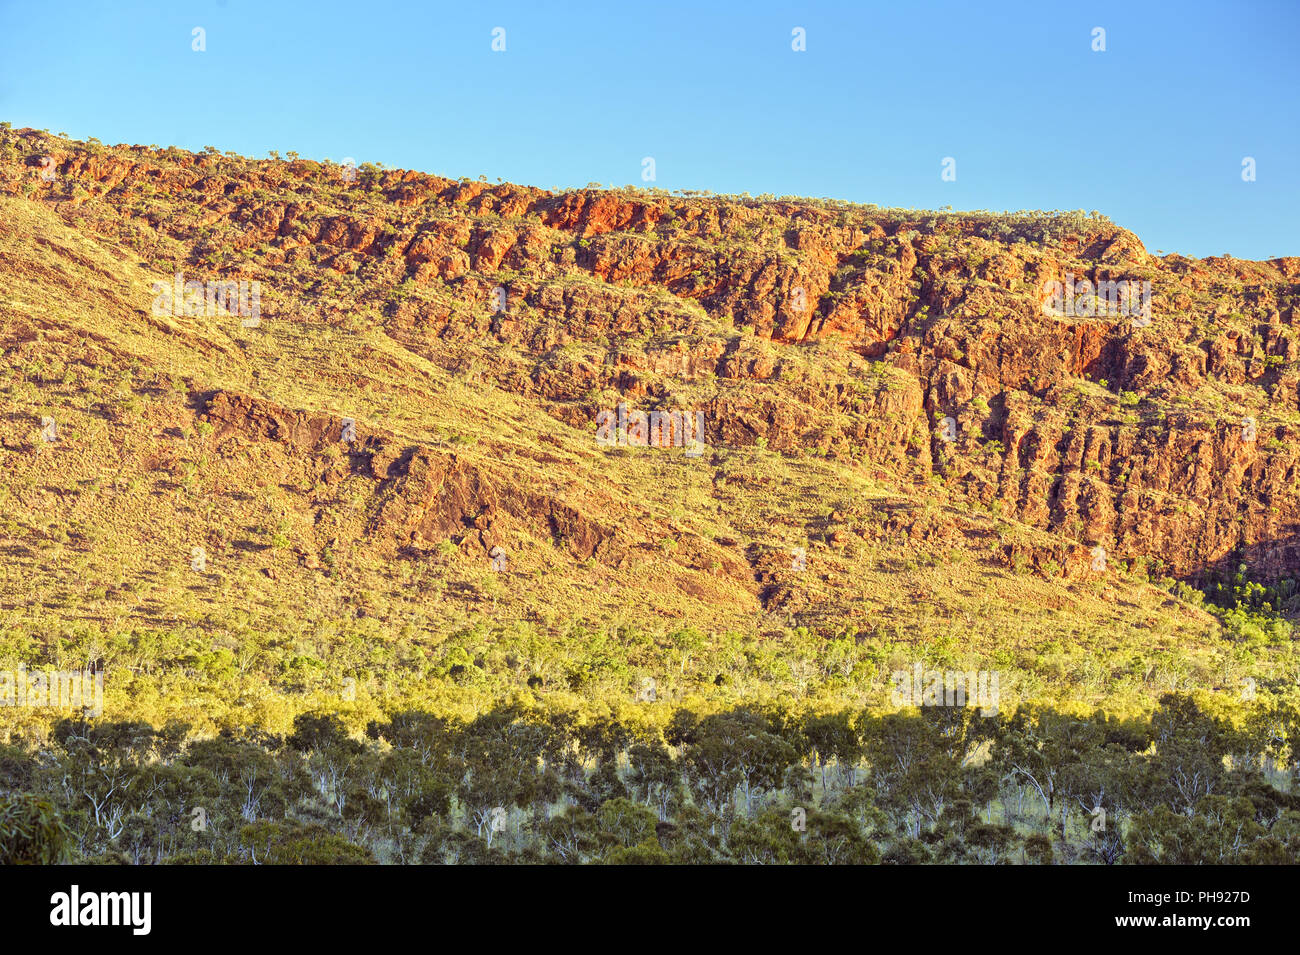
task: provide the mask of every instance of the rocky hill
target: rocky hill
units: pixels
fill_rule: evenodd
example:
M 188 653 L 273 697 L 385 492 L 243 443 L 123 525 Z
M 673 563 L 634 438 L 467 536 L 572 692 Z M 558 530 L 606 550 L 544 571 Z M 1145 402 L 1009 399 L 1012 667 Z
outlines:
M 464 700 L 478 693 L 628 691 L 651 679 L 666 698 L 825 694 L 865 701 L 886 695 L 889 672 L 914 660 L 1005 670 L 1004 692 L 1089 704 L 1177 688 L 1234 689 L 1242 673 L 1282 673 L 1295 656 L 1288 636 L 1242 654 L 1240 638 L 1169 582 L 1205 587 L 1240 573 L 1267 589 L 1271 610 L 1294 614 L 1300 526 L 1300 257 L 1262 262 L 1149 254 L 1137 237 L 1095 213 L 960 213 L 889 209 L 796 198 L 675 195 L 656 190 L 590 188 L 566 193 L 363 166 L 89 142 L 0 129 L 0 552 L 0 650 L 39 663 L 106 657 L 123 705 L 204 720 L 204 688 L 227 684 L 272 723 L 286 697 L 299 709 L 353 680 L 364 696 L 436 685 Z M 1053 281 L 1149 290 L 1145 311 L 1128 300 L 1045 308 Z M 681 440 L 691 421 L 703 423 L 699 443 Z

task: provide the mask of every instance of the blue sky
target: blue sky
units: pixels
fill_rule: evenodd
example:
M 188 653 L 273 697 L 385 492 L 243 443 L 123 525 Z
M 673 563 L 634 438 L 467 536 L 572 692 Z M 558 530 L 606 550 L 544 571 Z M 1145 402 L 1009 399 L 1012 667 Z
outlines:
M 1298 0 L 1066 2 L 694 3 L 659 0 L 596 3 L 278 2 L 274 0 L 44 3 L 0 0 L 0 120 L 103 141 L 218 148 L 263 157 L 271 150 L 523 183 L 552 188 L 642 182 L 643 157 L 654 157 L 658 187 L 834 197 L 883 205 L 969 209 L 1098 209 L 1137 233 L 1150 249 L 1254 258 L 1300 254 L 1300 8 Z M 941 181 L 942 158 L 956 159 L 956 182 Z M 1256 181 L 1242 181 L 1242 158 L 1255 158 Z M 1106 52 L 1092 51 L 1094 27 L 1106 29 Z M 505 52 L 491 50 L 494 27 L 505 28 Z M 192 51 L 193 28 L 205 29 L 206 51 Z M 806 30 L 806 51 L 792 50 L 793 28 Z

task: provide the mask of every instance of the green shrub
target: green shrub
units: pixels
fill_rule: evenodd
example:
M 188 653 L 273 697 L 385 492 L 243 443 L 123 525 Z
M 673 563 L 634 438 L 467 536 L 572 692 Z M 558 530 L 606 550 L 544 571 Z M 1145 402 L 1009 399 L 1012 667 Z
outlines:
M 65 862 L 70 856 L 70 831 L 54 805 L 46 799 L 30 794 L 17 793 L 0 798 L 0 865 L 50 865 Z

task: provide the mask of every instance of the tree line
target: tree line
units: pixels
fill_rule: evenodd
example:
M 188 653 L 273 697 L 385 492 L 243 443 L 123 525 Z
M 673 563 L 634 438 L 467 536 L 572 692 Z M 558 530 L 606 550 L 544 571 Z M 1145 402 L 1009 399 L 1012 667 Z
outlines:
M 1260 703 L 1223 716 L 1191 696 L 1170 694 L 1149 717 L 1081 716 L 1033 705 L 987 717 L 964 707 L 925 707 L 892 713 L 845 710 L 797 714 L 781 706 L 744 706 L 707 713 L 679 707 L 655 722 L 513 702 L 467 719 L 416 711 L 398 712 L 353 734 L 334 713 L 302 714 L 286 736 L 248 729 L 193 739 L 184 725 L 71 719 L 53 724 L 46 739 L 0 745 L 0 863 L 71 861 L 108 864 L 398 863 L 833 864 L 1287 863 L 1300 856 L 1300 772 L 1291 749 L 1298 711 L 1289 703 Z

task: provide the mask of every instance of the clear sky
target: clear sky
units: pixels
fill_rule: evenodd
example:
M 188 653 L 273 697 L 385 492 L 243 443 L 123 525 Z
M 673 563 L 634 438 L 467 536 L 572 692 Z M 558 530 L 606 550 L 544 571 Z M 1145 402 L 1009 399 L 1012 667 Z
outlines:
M 521 183 L 553 188 L 642 182 L 643 158 L 652 156 L 659 188 L 825 196 L 888 205 L 966 209 L 1097 209 L 1138 234 L 1150 249 L 1254 258 L 1300 254 L 1300 0 L 1069 2 L 1065 0 L 818 3 L 533 0 L 521 3 L 227 0 L 168 2 L 0 0 L 0 120 L 102 141 L 217 148 L 265 158 L 269 150 Z M 956 181 L 941 181 L 943 158 L 955 159 Z M 1255 182 L 1242 181 L 1243 158 L 1255 159 Z M 1105 52 L 1093 52 L 1095 26 L 1105 29 Z M 806 51 L 792 50 L 794 28 L 805 30 Z M 505 51 L 492 50 L 495 27 L 505 29 Z M 193 51 L 195 27 L 204 29 L 205 51 Z

